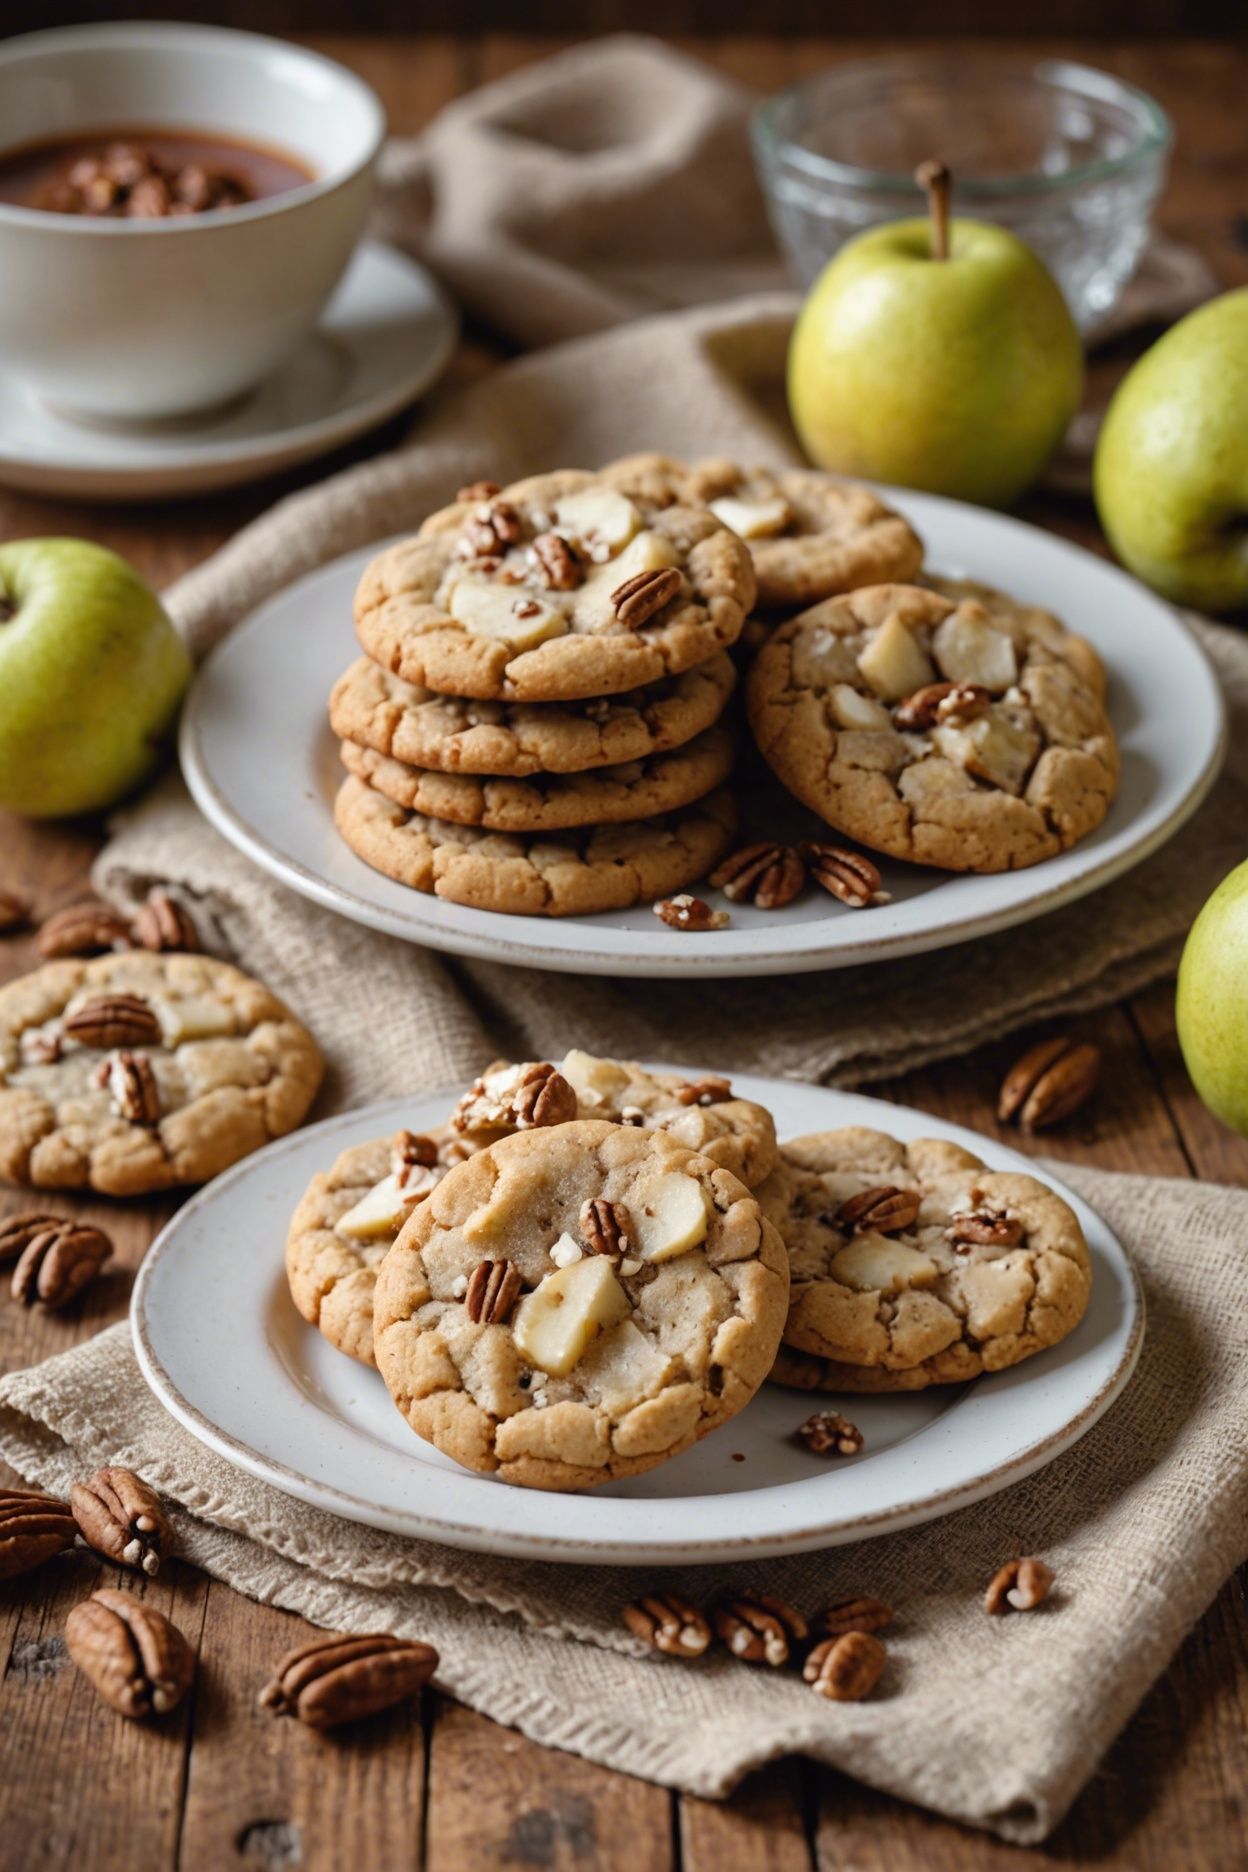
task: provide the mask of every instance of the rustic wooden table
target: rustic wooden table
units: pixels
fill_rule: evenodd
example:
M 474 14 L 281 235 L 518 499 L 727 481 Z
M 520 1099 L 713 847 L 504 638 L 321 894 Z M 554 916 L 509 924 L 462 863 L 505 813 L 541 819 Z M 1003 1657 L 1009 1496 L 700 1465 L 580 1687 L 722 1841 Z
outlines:
M 1243 1578 L 1228 1583 L 1045 1850 L 1027 1854 L 906 1807 L 806 1762 L 788 1760 L 755 1775 L 723 1806 L 682 1797 L 537 1746 L 438 1696 L 332 1741 L 257 1713 L 253 1698 L 266 1664 L 308 1629 L 173 1562 L 147 1590 L 195 1644 L 202 1662 L 194 1695 L 170 1718 L 142 1726 L 116 1720 L 67 1661 L 61 1638 L 67 1611 L 109 1571 L 81 1554 L 0 1590 L 0 1868 L 212 1872 L 232 1865 L 311 1869 L 429 1867 L 431 1872 L 510 1866 L 598 1872 L 754 1872 L 849 1872 L 982 1872 L 1050 1860 L 1143 1872 L 1220 1872 L 1248 1864 L 1248 1631 Z M 1044 1143 L 1059 1155 L 1112 1168 L 1248 1184 L 1248 1145 L 1223 1131 L 1195 1100 L 1176 1048 L 1170 987 L 1162 986 L 1080 1024 L 1106 1052 L 1103 1088 L 1090 1112 Z M 1177 124 L 1177 154 L 1161 220 L 1208 255 L 1225 285 L 1248 283 L 1248 221 L 1242 189 L 1248 169 L 1247 52 L 1226 43 L 1052 46 L 1122 73 L 1159 97 Z M 326 463 L 282 483 L 173 507 L 101 508 L 0 495 L 0 538 L 63 532 L 85 534 L 120 550 L 159 586 L 201 559 L 282 492 L 327 473 Z M 396 133 L 413 132 L 451 97 L 545 51 L 557 42 L 487 38 L 320 42 L 371 80 L 386 101 Z M 119 1265 L 64 1318 L 0 1304 L 0 1367 L 21 1368 L 87 1337 L 124 1314 L 132 1273 L 167 1210 L 158 1202 L 120 1207 L 82 1203 L 81 1212 L 112 1229 Z M 84 892 L 99 828 L 27 826 L 0 818 L 0 884 L 30 889 L 42 915 Z M 994 1088 L 1018 1040 L 879 1088 L 885 1094 L 992 1132 Z M 765 90 L 846 52 L 820 42 L 731 38 L 689 46 Z M 1086 508 L 1035 503 L 1030 516 L 1103 551 Z M 34 964 L 32 943 L 18 938 L 0 947 L 0 979 Z M 481 351 L 466 346 L 457 369 L 479 370 Z M 351 452 L 357 456 L 385 444 L 391 431 Z

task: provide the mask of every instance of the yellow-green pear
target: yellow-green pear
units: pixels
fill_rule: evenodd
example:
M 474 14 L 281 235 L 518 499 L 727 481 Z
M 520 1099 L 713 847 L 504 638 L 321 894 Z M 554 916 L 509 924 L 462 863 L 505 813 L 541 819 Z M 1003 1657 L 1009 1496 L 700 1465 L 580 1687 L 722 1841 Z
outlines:
M 1205 904 L 1188 934 L 1179 969 L 1176 1008 L 1178 1035 L 1186 1068 L 1203 1103 L 1230 1128 L 1248 1137 L 1248 862 L 1243 862 L 1224 879 Z

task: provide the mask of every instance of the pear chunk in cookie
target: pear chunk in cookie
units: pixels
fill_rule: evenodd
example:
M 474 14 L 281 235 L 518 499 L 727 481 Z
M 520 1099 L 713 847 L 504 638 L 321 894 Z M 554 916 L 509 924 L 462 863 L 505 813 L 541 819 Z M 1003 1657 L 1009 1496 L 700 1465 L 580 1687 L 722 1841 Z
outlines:
M 489 1144 L 447 1174 L 404 1227 L 377 1275 L 374 1324 L 376 1362 L 397 1406 L 414 1431 L 465 1467 L 523 1486 L 575 1491 L 644 1472 L 687 1448 L 744 1408 L 766 1376 L 778 1347 L 789 1291 L 783 1245 L 742 1183 L 730 1172 L 659 1134 L 609 1122 L 579 1120 L 516 1133 Z

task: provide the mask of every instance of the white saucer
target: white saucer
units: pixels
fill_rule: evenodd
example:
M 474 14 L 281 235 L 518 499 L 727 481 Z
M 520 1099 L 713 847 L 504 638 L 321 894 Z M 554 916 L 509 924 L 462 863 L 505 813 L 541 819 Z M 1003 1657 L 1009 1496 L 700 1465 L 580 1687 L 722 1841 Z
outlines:
M 449 360 L 458 334 L 458 315 L 427 269 L 382 242 L 363 241 L 318 325 L 281 369 L 243 400 L 213 414 L 121 429 L 78 423 L 48 408 L 0 358 L 0 482 L 22 491 L 73 498 L 121 500 L 203 493 L 277 473 L 343 444 L 398 412 L 436 381 Z

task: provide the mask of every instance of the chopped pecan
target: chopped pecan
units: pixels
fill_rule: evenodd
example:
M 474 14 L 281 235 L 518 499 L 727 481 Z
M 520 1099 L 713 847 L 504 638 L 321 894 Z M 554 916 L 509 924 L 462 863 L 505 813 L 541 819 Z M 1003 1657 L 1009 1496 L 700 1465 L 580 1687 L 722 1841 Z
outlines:
M 994 1209 L 977 1196 L 977 1206 L 970 1210 L 953 1215 L 946 1231 L 947 1237 L 959 1253 L 978 1245 L 1002 1248 L 1017 1246 L 1023 1239 L 1025 1231 L 1021 1219 L 1002 1210 Z
M 774 842 L 761 842 L 742 847 L 725 858 L 710 875 L 708 882 L 714 888 L 721 889 L 734 902 L 751 901 L 761 910 L 782 908 L 797 897 L 806 882 L 806 866 L 799 852 L 794 847 Z
M 531 1064 L 527 1067 L 512 1097 L 512 1107 L 517 1125 L 522 1129 L 544 1127 L 575 1120 L 578 1109 L 577 1094 L 567 1079 L 549 1062 Z
M 159 952 L 169 951 L 198 952 L 201 947 L 197 926 L 186 907 L 161 887 L 154 887 L 134 917 L 133 933 L 140 945 L 149 950 Z
M 99 1694 L 116 1712 L 130 1719 L 168 1713 L 178 1704 L 191 1685 L 195 1668 L 194 1654 L 180 1631 L 164 1615 L 129 1593 L 105 1588 L 73 1608 L 66 1622 L 65 1635 L 68 1652 Z
M 635 630 L 647 624 L 680 593 L 683 587 L 683 577 L 677 569 L 669 568 L 639 572 L 626 580 L 611 593 L 611 602 L 618 620 L 627 628 Z
M 78 1528 L 68 1504 L 41 1492 L 0 1487 L 0 1580 L 14 1577 L 33 1568 L 49 1558 L 74 1546 Z
M 984 1600 L 985 1612 L 996 1617 L 1011 1610 L 1028 1611 L 1036 1608 L 1048 1597 L 1055 1576 L 1045 1562 L 1034 1557 L 1023 1557 L 1010 1560 L 1000 1568 L 989 1583 Z
M 859 1597 L 835 1604 L 827 1608 L 815 1621 L 815 1629 L 821 1636 L 838 1637 L 850 1632 L 870 1633 L 885 1628 L 892 1622 L 894 1615 L 892 1607 L 883 1601 L 868 1597 Z
M 639 1595 L 638 1599 L 624 1606 L 621 1615 L 624 1623 L 635 1635 L 653 1648 L 667 1655 L 684 1658 L 697 1657 L 707 1650 L 711 1641 L 711 1627 L 702 1613 L 680 1595 L 670 1591 L 657 1591 Z
M 583 1238 L 591 1253 L 606 1256 L 616 1263 L 630 1251 L 630 1218 L 626 1205 L 601 1198 L 586 1199 L 580 1213 L 580 1226 Z
M 819 1694 L 830 1700 L 847 1702 L 862 1700 L 875 1688 L 886 1665 L 887 1655 L 883 1645 L 866 1631 L 852 1630 L 842 1635 L 825 1639 L 811 1650 L 803 1666 L 803 1678 Z
M 501 485 L 492 480 L 482 479 L 463 486 L 458 491 L 455 498 L 457 503 L 487 503 L 501 493 Z
M 745 1662 L 779 1667 L 788 1661 L 793 1650 L 809 1636 L 807 1623 L 793 1607 L 772 1595 L 757 1593 L 744 1593 L 722 1601 L 712 1608 L 712 1616 L 717 1633 L 734 1656 Z
M 10 889 L 0 889 L 0 934 L 8 934 L 22 927 L 30 920 L 31 904 L 29 897 Z
M 431 1168 L 438 1163 L 438 1146 L 435 1140 L 424 1134 L 417 1134 L 402 1128 L 393 1137 L 391 1147 L 391 1160 L 393 1172 L 397 1173 L 406 1168 Z
M 878 868 L 862 854 L 833 844 L 817 841 L 807 841 L 800 847 L 816 883 L 853 909 L 889 902 L 889 896 L 881 889 L 882 881 Z
M 515 1264 L 506 1260 L 494 1261 L 486 1259 L 480 1262 L 474 1269 L 469 1279 L 465 1295 L 465 1302 L 470 1320 L 482 1324 L 503 1323 L 508 1319 L 521 1293 L 522 1278 Z
M 894 712 L 894 723 L 901 729 L 922 732 L 938 724 L 964 725 L 986 713 L 991 705 L 991 692 L 985 687 L 977 683 L 944 681 L 926 685 L 898 704 Z
M 519 513 L 511 504 L 492 497 L 477 513 L 472 521 L 465 527 L 463 537 L 476 557 L 496 557 L 521 540 L 523 529 Z
M 707 1106 L 728 1101 L 734 1097 L 730 1081 L 718 1075 L 708 1075 L 698 1080 L 682 1084 L 675 1093 L 679 1104 L 690 1106 L 695 1105 Z
M 859 1192 L 842 1203 L 835 1216 L 836 1225 L 845 1230 L 859 1232 L 868 1230 L 885 1235 L 902 1232 L 912 1227 L 918 1216 L 921 1200 L 918 1192 L 893 1186 L 882 1186 Z
M 672 897 L 656 901 L 652 906 L 653 913 L 668 926 L 674 929 L 697 932 L 715 931 L 727 927 L 730 920 L 728 913 L 714 910 L 703 900 L 687 893 L 682 893 Z
M 155 1126 L 161 1115 L 161 1100 L 159 1088 L 150 1059 L 143 1054 L 124 1049 L 120 1049 L 109 1054 L 105 1067 L 105 1082 L 117 1113 L 130 1122 L 145 1126 Z
M 26 1065 L 45 1065 L 52 1064 L 63 1056 L 64 1049 L 62 1036 L 58 1027 L 54 1026 L 49 1028 L 24 1030 L 20 1036 L 19 1047 L 22 1063 Z
M 111 1256 L 113 1244 L 102 1230 L 67 1218 L 43 1218 L 48 1226 L 30 1229 L 11 1278 L 11 1295 L 20 1304 L 28 1306 L 38 1302 L 52 1310 L 62 1308 L 78 1297 Z
M 126 923 L 106 906 L 96 901 L 70 906 L 52 915 L 41 925 L 37 940 L 38 954 L 45 960 L 65 958 L 127 949 L 132 946 L 130 932 Z
M 998 1118 L 1004 1123 L 1017 1119 L 1024 1130 L 1034 1131 L 1058 1124 L 1085 1104 L 1097 1085 L 1102 1059 L 1099 1049 L 1090 1043 L 1077 1043 L 1064 1035 L 1037 1043 L 1016 1062 L 1003 1080 L 998 1101 Z
M 440 1658 L 434 1646 L 385 1634 L 349 1635 L 327 1634 L 287 1653 L 277 1664 L 272 1680 L 259 1692 L 259 1704 L 279 1716 L 294 1716 L 312 1728 L 323 1730 L 376 1714 L 419 1692 L 435 1673 Z
M 142 1479 L 125 1467 L 114 1465 L 102 1467 L 87 1482 L 74 1484 L 70 1498 L 73 1515 L 85 1541 L 97 1551 L 118 1564 L 133 1567 L 151 1576 L 156 1574 L 169 1539 L 169 1527 L 159 1498 Z
M 119 993 L 95 998 L 63 1017 L 63 1032 L 67 1038 L 85 1047 L 112 1048 L 158 1043 L 161 1037 L 160 1023 L 154 1011 L 145 999 L 135 994 Z
M 836 1412 L 825 1411 L 814 1413 L 799 1426 L 797 1436 L 816 1455 L 849 1456 L 857 1454 L 863 1447 L 864 1439 L 860 1430 L 848 1419 Z
M 565 539 L 553 532 L 543 532 L 533 540 L 530 551 L 545 586 L 550 589 L 566 591 L 575 589 L 582 581 L 581 569 L 575 556 Z

